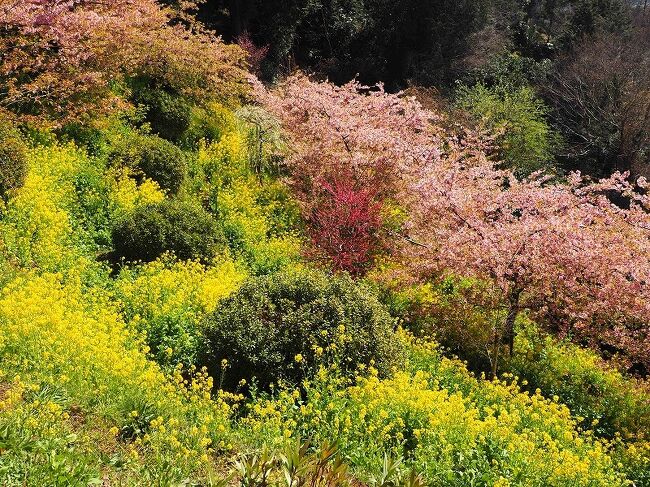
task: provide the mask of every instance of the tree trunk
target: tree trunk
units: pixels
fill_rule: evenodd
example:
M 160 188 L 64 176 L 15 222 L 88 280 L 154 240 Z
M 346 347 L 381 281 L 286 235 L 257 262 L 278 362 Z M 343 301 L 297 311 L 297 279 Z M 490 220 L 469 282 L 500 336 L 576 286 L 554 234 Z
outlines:
M 494 379 L 497 377 L 498 367 L 498 361 L 499 353 L 501 345 L 501 339 L 498 332 L 498 330 L 495 326 L 494 335 L 493 346 L 493 350 L 491 362 L 491 378 Z
M 509 355 L 511 357 L 513 353 L 515 334 L 515 321 L 519 311 L 519 300 L 521 293 L 521 289 L 515 289 L 511 291 L 508 300 L 508 312 L 505 323 L 504 336 L 505 343 L 508 345 Z
M 521 293 L 521 289 L 513 289 L 508 296 L 508 302 L 507 313 L 503 329 L 503 334 L 500 335 L 498 326 L 495 328 L 492 346 L 491 373 L 493 379 L 497 377 L 499 356 L 502 345 L 508 345 L 509 355 L 511 357 L 513 353 L 515 333 L 515 323 L 519 310 L 519 300 Z

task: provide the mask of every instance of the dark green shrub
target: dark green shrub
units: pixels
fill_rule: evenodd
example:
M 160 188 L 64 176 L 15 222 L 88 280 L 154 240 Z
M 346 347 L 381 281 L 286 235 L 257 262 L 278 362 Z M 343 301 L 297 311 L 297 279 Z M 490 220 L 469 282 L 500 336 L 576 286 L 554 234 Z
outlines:
M 165 139 L 175 142 L 179 140 L 184 133 L 190 126 L 192 118 L 192 106 L 182 97 L 161 89 L 145 87 L 137 88 L 133 97 L 135 102 L 145 107 L 145 119 L 150 125 L 153 132 Z
M 223 245 L 223 237 L 220 229 L 213 217 L 199 206 L 181 200 L 171 199 L 160 203 L 147 205 L 139 208 L 128 218 L 116 225 L 111 232 L 116 257 L 131 261 L 152 261 L 166 252 L 172 252 L 180 259 L 198 259 L 207 262 Z
M 236 293 L 223 301 L 212 315 L 207 318 L 204 329 L 206 337 L 206 361 L 214 376 L 225 376 L 224 387 L 233 387 L 242 379 L 250 380 L 255 377 L 258 385 L 263 388 L 276 381 L 283 380 L 297 383 L 314 372 L 320 363 L 333 362 L 345 373 L 352 374 L 360 364 L 373 364 L 384 377 L 400 361 L 401 348 L 393 333 L 395 322 L 368 287 L 356 283 L 348 276 L 331 276 L 316 270 L 293 270 L 251 279 Z M 227 372 L 221 370 L 224 358 L 229 365 Z
M 111 161 L 115 164 L 131 168 L 138 174 L 145 176 L 157 182 L 161 188 L 173 194 L 178 191 L 185 177 L 186 171 L 186 160 L 183 151 L 173 144 L 157 136 L 143 136 L 139 135 L 129 139 L 120 146 L 115 149 L 111 155 Z
M 23 185 L 27 172 L 27 157 L 26 146 L 21 137 L 17 129 L 12 126 L 10 122 L 2 120 L 0 123 L 0 197 L 5 197 L 8 190 L 17 188 Z
M 88 125 L 77 122 L 72 122 L 66 124 L 55 132 L 59 139 L 63 141 L 73 141 L 77 146 L 85 148 L 90 155 L 96 156 L 100 154 L 106 142 L 105 135 L 101 129 Z

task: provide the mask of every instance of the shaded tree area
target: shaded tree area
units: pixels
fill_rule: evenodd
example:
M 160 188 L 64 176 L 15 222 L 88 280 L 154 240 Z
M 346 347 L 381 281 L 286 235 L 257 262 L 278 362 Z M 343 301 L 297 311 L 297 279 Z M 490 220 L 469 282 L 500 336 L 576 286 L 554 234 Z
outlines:
M 644 3 L 609 0 L 577 0 L 527 1 L 526 8 L 513 8 L 521 2 L 511 2 L 511 10 L 510 51 L 522 56 L 517 63 L 498 69 L 483 69 L 483 75 L 487 71 L 496 85 L 502 85 L 505 80 L 514 85 L 531 84 L 549 107 L 548 120 L 552 128 L 562 136 L 564 143 L 557 146 L 556 165 L 565 171 L 578 170 L 595 177 L 605 177 L 616 171 L 630 171 L 633 176 L 650 176 L 650 63 L 648 54 L 650 46 L 650 17 Z
M 389 92 L 413 86 L 434 88 L 463 112 L 469 107 L 457 98 L 479 84 L 488 98 L 476 100 L 485 109 L 469 110 L 470 118 L 489 129 L 506 126 L 505 140 L 522 139 L 529 129 L 508 116 L 489 117 L 500 111 L 505 100 L 517 100 L 523 92 L 531 93 L 527 102 L 512 109 L 527 112 L 527 104 L 536 107 L 539 133 L 547 133 L 554 152 L 537 160 L 522 161 L 523 167 L 513 167 L 513 159 L 523 160 L 502 147 L 502 158 L 520 174 L 526 174 L 533 167 L 554 167 L 561 171 L 578 170 L 596 177 L 610 175 L 614 170 L 631 171 L 632 175 L 650 175 L 648 157 L 648 25 L 649 17 L 645 3 L 634 0 L 269 0 L 206 0 L 200 7 L 201 20 L 252 52 L 256 72 L 266 81 L 276 80 L 298 68 L 320 77 L 326 77 L 338 85 L 355 78 L 365 84 L 383 83 Z
M 200 16 L 203 21 L 215 28 L 228 40 L 234 40 L 244 33 L 249 33 L 256 44 L 271 47 L 265 68 L 266 76 L 277 75 L 296 65 L 326 74 L 335 81 L 346 82 L 357 74 L 362 82 L 386 82 L 389 86 L 404 87 L 408 81 L 420 85 L 444 85 L 454 81 L 468 66 L 464 59 L 477 56 L 477 51 L 508 49 L 535 60 L 545 59 L 566 51 L 585 36 L 601 32 L 620 32 L 629 29 L 632 16 L 629 0 L 435 0 L 426 2 L 411 0 L 207 0 L 200 6 Z
M 629 171 L 634 175 L 650 176 L 650 59 L 648 55 L 650 48 L 650 25 L 638 22 L 628 33 L 616 33 L 602 32 L 587 39 L 574 50 L 559 59 L 548 84 L 541 90 L 553 109 L 552 119 L 558 130 L 564 134 L 565 143 L 557 159 L 568 169 L 576 169 L 599 176 L 605 176 L 615 171 Z
M 324 74 L 335 82 L 344 83 L 357 76 L 364 83 L 385 82 L 390 89 L 403 88 L 408 81 L 424 85 L 443 85 L 451 83 L 458 74 L 454 70 L 454 63 L 468 52 L 471 34 L 480 30 L 487 20 L 489 0 L 471 1 L 438 0 L 430 2 L 411 0 L 390 1 L 386 0 L 291 0 L 287 1 L 235 0 L 209 0 L 202 6 L 201 14 L 204 21 L 216 27 L 228 38 L 235 39 L 244 32 L 248 32 L 257 45 L 269 45 L 270 50 L 262 70 L 267 79 L 286 73 L 296 66 Z
M 506 0 L 499 9 L 512 20 L 512 37 L 515 47 L 522 55 L 536 59 L 550 58 L 555 54 L 569 50 L 584 37 L 600 32 L 620 32 L 628 29 L 631 21 L 631 3 L 625 0 Z

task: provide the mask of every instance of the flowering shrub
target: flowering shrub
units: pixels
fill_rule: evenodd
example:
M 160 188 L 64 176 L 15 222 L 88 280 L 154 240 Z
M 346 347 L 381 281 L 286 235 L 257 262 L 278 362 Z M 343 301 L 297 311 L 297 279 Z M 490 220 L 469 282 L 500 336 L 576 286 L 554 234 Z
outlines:
M 195 99 L 230 99 L 238 97 L 247 91 L 243 66 L 243 52 L 236 46 L 226 46 L 216 36 L 202 28 L 186 15 L 180 23 L 178 13 L 168 7 L 162 7 L 153 0 L 131 0 L 124 2 L 95 2 L 87 0 L 71 3 L 65 0 L 27 1 L 17 4 L 12 0 L 1 0 L 0 5 L 0 44 L 3 54 L 0 70 L 3 95 L 0 104 L 28 118 L 59 124 L 100 112 L 110 111 L 125 104 L 115 94 L 113 87 L 123 82 L 124 76 L 146 76 L 154 78 L 180 93 Z
M 425 144 L 431 137 L 438 142 L 439 134 L 427 123 L 429 115 L 412 99 L 386 94 L 381 87 L 364 87 L 354 81 L 338 88 L 328 83 L 315 83 L 300 74 L 290 78 L 271 94 L 258 86 L 258 98 L 270 112 L 278 117 L 291 142 L 291 149 L 286 164 L 291 174 L 291 186 L 301 206 L 315 245 L 331 259 L 335 267 L 358 273 L 368 266 L 372 255 L 380 250 L 379 230 L 382 224 L 381 213 L 382 204 L 399 193 L 401 183 L 410 172 L 410 163 L 417 157 L 431 158 L 439 150 L 419 152 L 420 144 Z
M 254 378 L 262 388 L 283 379 L 297 383 L 303 378 L 310 375 L 321 363 L 333 360 L 339 362 L 343 370 L 350 373 L 360 364 L 374 362 L 383 375 L 388 374 L 392 366 L 399 364 L 400 348 L 392 335 L 394 322 L 369 289 L 355 283 L 348 277 L 333 277 L 314 270 L 282 271 L 248 281 L 236 293 L 222 301 L 205 322 L 210 368 L 217 376 L 223 359 L 232 366 L 226 373 L 227 385 L 232 388 L 242 379 L 249 381 Z
M 533 324 L 523 321 L 520 325 L 524 331 L 517 337 L 514 353 L 510 363 L 510 369 L 521 378 L 522 389 L 531 391 L 539 389 L 548 397 L 556 397 L 569 408 L 578 422 L 598 436 L 613 440 L 613 458 L 622 464 L 625 475 L 637 485 L 645 485 L 650 479 L 650 442 L 648 435 L 650 416 L 650 392 L 647 381 L 636 380 L 625 376 L 610 365 L 606 364 L 594 353 L 569 343 L 559 342 L 539 332 Z
M 249 164 L 245 134 L 235 128 L 233 119 L 231 127 L 226 126 L 219 142 L 201 146 L 198 152 L 196 165 L 192 170 L 195 174 L 194 181 L 200 182 L 199 197 L 205 200 L 219 219 L 229 246 L 234 255 L 247 262 L 252 272 L 258 274 L 273 272 L 295 261 L 300 257 L 301 243 L 298 232 L 299 226 L 299 216 L 297 207 L 287 190 L 280 182 L 255 173 Z
M 430 119 L 438 120 L 440 116 L 424 111 L 415 100 L 385 93 L 381 87 L 365 87 L 353 81 L 339 88 L 331 84 L 312 82 L 302 75 L 296 75 L 289 78 L 274 91 L 269 93 L 257 86 L 258 97 L 268 110 L 279 118 L 292 143 L 292 150 L 286 163 L 293 173 L 293 184 L 300 201 L 309 208 L 315 185 L 345 175 L 361 190 L 372 190 L 379 199 L 395 194 L 400 188 L 398 183 L 414 169 L 410 164 L 417 160 L 433 161 L 440 152 L 439 148 L 422 151 L 424 145 L 442 144 L 440 128 L 428 123 Z
M 637 485 L 646 485 L 650 480 L 650 442 L 646 441 L 634 442 L 618 444 L 613 456 L 614 459 L 618 461 L 628 479 L 632 480 Z
M 116 178 L 111 181 L 111 190 L 109 194 L 109 203 L 111 211 L 111 220 L 122 220 L 135 211 L 135 208 L 160 203 L 165 199 L 165 194 L 156 182 L 146 178 L 139 183 L 133 178 L 129 176 L 129 170 L 121 172 Z
M 4 217 L 1 223 L 3 239 L 1 244 L 6 257 L 15 263 L 26 268 L 35 267 L 44 270 L 59 271 L 68 269 L 80 263 L 83 258 L 75 248 L 75 244 L 81 247 L 89 243 L 88 235 L 78 230 L 84 215 L 79 212 L 80 202 L 74 183 L 80 173 L 90 166 L 91 162 L 83 153 L 71 146 L 54 145 L 50 147 L 40 147 L 27 153 L 28 172 L 23 187 L 10 198 L 4 211 Z
M 269 49 L 268 45 L 260 47 L 255 44 L 248 33 L 249 32 L 244 32 L 235 39 L 237 44 L 243 49 L 246 54 L 246 60 L 250 69 L 254 74 L 259 75 L 261 72 L 261 67 L 262 63 L 268 55 Z

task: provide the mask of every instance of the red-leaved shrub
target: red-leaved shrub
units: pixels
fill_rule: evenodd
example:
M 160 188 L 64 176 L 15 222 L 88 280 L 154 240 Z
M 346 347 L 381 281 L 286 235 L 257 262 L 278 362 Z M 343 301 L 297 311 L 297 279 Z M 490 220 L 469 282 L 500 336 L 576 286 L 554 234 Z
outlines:
M 267 56 L 269 51 L 269 45 L 261 46 L 257 46 L 253 41 L 248 32 L 244 32 L 235 38 L 235 42 L 245 53 L 247 62 L 251 71 L 258 76 L 261 71 L 261 65 Z
M 309 220 L 311 236 L 314 246 L 328 257 L 336 270 L 347 271 L 353 275 L 360 275 L 366 270 L 376 248 L 381 221 L 380 214 L 381 204 L 375 201 L 373 191 L 369 188 L 355 188 L 351 179 L 347 178 L 321 183 L 323 193 Z

